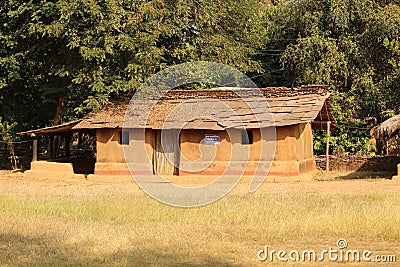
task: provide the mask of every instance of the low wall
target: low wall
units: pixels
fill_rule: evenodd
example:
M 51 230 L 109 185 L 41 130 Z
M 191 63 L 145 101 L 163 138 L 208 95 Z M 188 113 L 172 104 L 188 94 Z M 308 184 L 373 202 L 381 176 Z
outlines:
M 71 163 L 54 162 L 44 161 L 33 161 L 35 162 L 31 162 L 31 166 L 30 170 L 27 171 L 23 174 L 30 176 L 41 177 L 68 178 L 85 177 L 84 175 L 74 174 L 73 164 Z
M 379 172 L 392 172 L 393 174 L 397 173 L 397 166 L 400 162 L 400 156 L 377 156 L 373 157 L 355 156 L 343 156 L 339 157 L 335 156 L 330 156 L 330 170 L 333 171 L 345 171 L 343 172 L 352 171 Z M 319 169 L 326 170 L 326 156 L 316 156 L 316 164 Z

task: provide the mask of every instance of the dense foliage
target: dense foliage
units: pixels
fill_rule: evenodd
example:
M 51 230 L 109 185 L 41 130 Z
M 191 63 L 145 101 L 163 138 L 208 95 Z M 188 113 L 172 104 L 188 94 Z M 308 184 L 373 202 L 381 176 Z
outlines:
M 333 148 L 340 151 L 352 153 L 369 152 L 371 147 L 368 145 L 369 133 L 368 129 L 399 112 L 398 100 L 400 96 L 399 48 L 400 34 L 400 8 L 397 1 L 347 0 L 342 1 L 332 0 L 304 0 L 292 2 L 278 6 L 280 16 L 275 16 L 273 25 L 278 25 L 278 33 L 281 39 L 295 39 L 286 46 L 279 59 L 284 69 L 285 79 L 295 85 L 306 83 L 315 83 L 330 84 L 335 101 L 335 114 L 339 124 L 338 129 L 333 138 Z
M 0 83 L 2 112 L 5 120 L 18 121 L 22 128 L 60 122 L 55 113 L 61 109 L 63 116 L 79 116 L 87 110 L 100 106 L 112 96 L 130 90 L 134 90 L 147 78 L 168 66 L 188 61 L 207 60 L 214 61 L 236 67 L 242 71 L 262 72 L 260 61 L 251 57 L 263 43 L 266 30 L 262 25 L 264 20 L 261 7 L 257 2 L 225 1 L 185 0 L 164 1 L 160 0 L 119 1 L 115 0 L 101 1 L 81 0 L 35 1 L 9 0 L 0 3 Z
M 330 84 L 335 102 L 335 114 L 338 121 L 338 129 L 333 135 L 332 149 L 352 153 L 369 153 L 369 128 L 399 112 L 398 100 L 400 95 L 400 0 L 300 0 L 294 1 L 220 0 L 107 0 L 103 1 L 87 0 L 43 0 L 39 1 L 5 0 L 0 3 L 0 117 L 11 124 L 16 123 L 14 131 L 22 130 L 55 124 L 82 116 L 92 109 L 101 106 L 113 97 L 135 89 L 150 76 L 165 68 L 179 63 L 204 60 L 227 64 L 249 75 L 260 86 L 295 86 L 311 83 Z M 315 150 L 321 154 L 324 149 L 324 133 L 315 132 Z

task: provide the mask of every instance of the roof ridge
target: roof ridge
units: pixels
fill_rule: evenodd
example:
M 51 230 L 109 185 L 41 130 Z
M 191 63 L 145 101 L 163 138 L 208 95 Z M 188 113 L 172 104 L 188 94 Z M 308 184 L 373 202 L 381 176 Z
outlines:
M 289 97 L 297 96 L 302 95 L 313 94 L 326 95 L 329 91 L 329 86 L 325 85 L 305 85 L 296 88 L 280 87 L 250 88 L 234 87 L 220 87 L 208 89 L 196 90 L 171 90 L 166 92 L 161 98 L 163 100 L 181 99 L 200 98 L 205 98 L 228 99 L 244 97 L 255 97 L 259 96 L 258 92 L 254 92 L 253 90 L 260 90 L 264 97 L 268 98 Z M 236 94 L 241 91 L 240 95 Z

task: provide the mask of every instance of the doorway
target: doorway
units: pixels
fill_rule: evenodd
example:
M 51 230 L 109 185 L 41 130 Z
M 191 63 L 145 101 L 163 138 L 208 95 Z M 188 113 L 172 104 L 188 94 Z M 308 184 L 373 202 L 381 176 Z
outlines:
M 180 150 L 179 145 L 179 138 L 180 130 L 155 130 L 155 147 L 153 155 L 153 166 L 155 174 L 164 175 L 179 175 Z

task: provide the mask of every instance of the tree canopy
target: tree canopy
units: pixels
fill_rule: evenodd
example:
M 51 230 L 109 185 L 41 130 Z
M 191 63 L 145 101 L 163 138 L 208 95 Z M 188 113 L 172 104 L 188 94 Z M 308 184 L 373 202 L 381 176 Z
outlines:
M 185 62 L 205 60 L 226 64 L 245 72 L 262 72 L 261 63 L 252 56 L 262 45 L 266 31 L 263 25 L 264 6 L 257 1 L 153 0 L 96 1 L 86 0 L 35 1 L 8 0 L 0 3 L 0 83 L 2 111 L 5 120 L 22 122 L 22 127 L 33 126 L 60 122 L 55 113 L 61 111 L 64 118 L 78 116 L 93 108 L 101 106 L 112 96 L 138 88 L 148 77 L 169 66 Z
M 202 61 L 212 61 L 229 65 L 249 75 L 260 86 L 296 86 L 310 83 L 327 84 L 331 86 L 339 127 L 334 136 L 334 148 L 354 153 L 368 150 L 369 128 L 399 112 L 400 60 L 400 0 L 301 0 L 291 1 L 225 0 L 108 0 L 104 1 L 86 0 L 43 0 L 39 1 L 5 0 L 0 3 L 0 116 L 9 123 L 16 123 L 15 131 L 55 124 L 82 116 L 92 109 L 99 107 L 114 97 L 137 89 L 146 79 L 169 66 L 185 62 Z M 324 147 L 322 135 L 316 133 L 316 149 Z
M 283 69 L 274 77 L 274 81 L 288 85 L 296 85 L 311 83 L 320 83 L 330 85 L 335 103 L 335 112 L 339 127 L 333 138 L 334 148 L 352 153 L 367 152 L 370 148 L 368 142 L 370 128 L 399 112 L 400 82 L 399 70 L 400 12 L 399 1 L 345 0 L 302 0 L 281 2 L 269 10 L 268 22 L 271 30 L 267 32 L 270 36 L 266 43 L 265 51 L 278 51 L 273 57 L 276 65 L 268 66 L 270 71 Z M 316 144 L 324 139 L 316 135 Z

